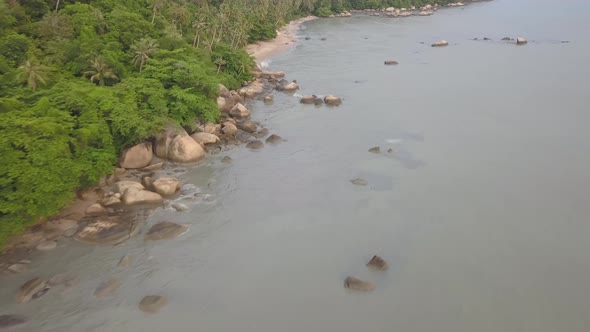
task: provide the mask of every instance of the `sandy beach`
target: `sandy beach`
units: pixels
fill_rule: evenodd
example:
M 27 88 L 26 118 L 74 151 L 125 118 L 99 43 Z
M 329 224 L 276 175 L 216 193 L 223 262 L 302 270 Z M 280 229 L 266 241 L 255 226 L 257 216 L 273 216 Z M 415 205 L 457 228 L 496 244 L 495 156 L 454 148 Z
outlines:
M 261 41 L 254 44 L 251 44 L 246 47 L 246 51 L 254 57 L 257 64 L 259 64 L 266 59 L 272 56 L 279 54 L 288 50 L 296 43 L 296 34 L 302 23 L 318 18 L 315 16 L 308 16 L 292 21 L 288 24 L 279 30 L 275 39 L 268 41 Z

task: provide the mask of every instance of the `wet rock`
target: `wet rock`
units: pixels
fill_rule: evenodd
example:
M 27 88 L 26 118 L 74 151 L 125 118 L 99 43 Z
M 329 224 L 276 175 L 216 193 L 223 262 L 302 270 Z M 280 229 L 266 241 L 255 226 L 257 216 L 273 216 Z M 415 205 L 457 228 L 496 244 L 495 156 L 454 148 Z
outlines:
M 159 194 L 163 196 L 169 196 L 175 194 L 180 188 L 180 183 L 177 179 L 173 178 L 162 178 L 155 180 L 152 185 L 155 191 Z
M 245 119 L 250 117 L 250 112 L 245 106 L 240 103 L 238 103 L 229 112 L 232 117 L 240 119 Z
M 66 231 L 62 234 L 65 237 L 71 237 L 75 235 L 77 231 L 77 228 L 72 228 L 74 229 L 70 229 Z
M 24 324 L 25 322 L 26 324 L 26 319 L 22 316 L 15 315 L 9 314 L 2 314 L 4 315 L 0 315 L 0 330 L 3 329 L 7 329 Z
M 517 45 L 523 45 L 528 43 L 526 39 L 522 37 L 519 37 L 516 39 Z
M 264 97 L 263 100 L 264 102 L 268 104 L 272 103 L 274 99 L 273 96 L 269 95 L 268 95 Z
M 86 215 L 97 215 L 104 214 L 108 212 L 108 210 L 100 204 L 99 203 L 95 203 L 95 204 L 89 206 L 85 211 Z
M 258 140 L 254 140 L 246 144 L 246 146 L 247 148 L 255 150 L 260 149 L 264 147 L 264 143 L 262 141 Z
M 238 130 L 237 126 L 230 122 L 225 122 L 223 125 L 223 127 L 222 132 L 226 135 L 230 137 L 232 137 L 236 135 L 238 131 Z
M 266 78 L 270 78 L 272 77 L 277 78 L 281 78 L 285 77 L 285 73 L 282 71 L 273 72 L 269 71 L 262 71 L 261 73 L 261 77 Z
M 238 124 L 238 128 L 249 133 L 253 133 L 256 132 L 257 128 L 257 125 L 252 121 L 244 121 L 239 123 Z
M 152 177 L 150 176 L 143 176 L 141 182 L 142 180 L 142 184 L 146 189 L 151 190 L 153 187 L 153 181 L 154 181 Z
M 117 267 L 121 268 L 125 268 L 125 269 L 130 267 L 131 265 L 131 259 L 129 255 L 124 255 L 119 261 L 117 265 Z
M 393 152 L 393 148 L 392 150 L 391 148 L 387 150 L 388 153 L 392 153 Z
M 142 223 L 126 222 L 121 221 L 119 217 L 115 216 L 110 217 L 103 217 L 85 226 L 81 231 L 76 234 L 75 239 L 83 243 L 96 244 L 104 244 L 115 245 L 123 242 L 139 233 L 141 229 Z
M 114 293 L 121 285 L 120 281 L 116 279 L 112 278 L 102 283 L 96 288 L 94 292 L 94 296 L 99 298 L 108 296 Z
M 238 130 L 238 132 L 235 137 L 238 141 L 243 142 L 247 142 L 252 139 L 253 135 L 250 133 L 242 130 Z
M 139 306 L 140 310 L 147 313 L 156 313 L 163 307 L 168 303 L 166 298 L 162 296 L 154 295 L 150 295 L 146 296 L 140 301 Z
M 264 89 L 265 83 L 261 80 L 257 79 L 248 85 L 244 87 L 243 87 L 237 92 L 242 96 L 246 96 L 244 97 L 252 98 L 264 92 L 265 87 Z
M 445 40 L 440 40 L 442 41 L 438 41 L 431 45 L 433 47 L 443 47 L 448 46 L 449 43 Z
M 159 158 L 166 159 L 178 162 L 194 162 L 203 159 L 205 155 L 204 149 L 193 139 L 189 136 L 183 128 L 173 127 L 169 127 L 164 131 L 156 135 L 155 139 L 154 152 Z
M 33 295 L 32 299 L 37 299 L 41 297 L 46 294 L 49 290 L 50 288 L 48 287 L 46 287 L 42 289 L 34 294 Z
M 191 136 L 195 141 L 203 146 L 209 144 L 213 144 L 219 142 L 219 137 L 213 134 L 204 132 L 199 132 L 191 135 Z
M 60 237 L 63 233 L 61 230 L 55 229 L 45 229 L 44 232 L 44 236 L 46 240 L 55 240 Z
M 509 37 L 505 37 L 500 40 L 505 41 L 509 41 L 513 39 Z
M 216 101 L 218 108 L 220 112 L 225 113 L 229 112 L 234 106 L 236 104 L 233 98 L 227 98 L 219 96 Z
M 119 160 L 119 166 L 126 169 L 137 169 L 142 168 L 148 166 L 152 159 L 153 155 L 152 149 L 152 145 L 149 141 L 145 143 L 139 144 L 126 149 L 122 153 Z
M 350 276 L 345 279 L 344 283 L 344 287 L 352 290 L 365 291 L 370 291 L 374 290 L 375 286 L 370 282 L 361 280 L 361 279 L 354 277 Z
M 490 41 L 491 39 L 487 37 L 484 37 L 483 40 L 486 41 Z
M 55 220 L 49 221 L 44 225 L 48 229 L 55 229 L 64 232 L 78 227 L 78 223 L 74 220 L 66 219 L 58 219 L 60 220 Z
M 329 95 L 324 98 L 324 103 L 325 101 L 326 105 L 337 106 L 341 104 L 342 102 L 341 98 L 331 95 Z
M 232 158 L 228 156 L 224 156 L 221 160 L 221 162 L 225 164 L 229 164 L 233 162 Z
M 397 61 L 393 60 L 388 60 L 384 61 L 384 64 L 387 65 L 398 65 L 399 63 Z
M 298 89 L 299 89 L 299 87 L 296 80 L 294 80 L 291 82 L 289 82 L 283 79 L 276 85 L 276 90 L 281 91 L 294 91 Z
M 380 149 L 380 147 L 379 146 L 375 146 L 375 147 L 370 148 L 368 151 L 372 153 L 376 153 L 377 154 L 381 152 Z
M 148 241 L 149 240 L 175 239 L 183 234 L 188 231 L 189 227 L 188 225 L 182 225 L 167 221 L 163 221 L 156 224 L 151 227 L 147 233 L 145 237 Z
M 256 138 L 261 138 L 267 136 L 269 134 L 269 130 L 267 128 L 263 128 L 252 135 Z
M 120 181 L 115 183 L 114 188 L 113 188 L 116 193 L 124 194 L 126 190 L 131 188 L 139 190 L 143 190 L 144 186 L 140 183 L 135 181 L 130 181 L 126 180 L 124 181 Z
M 325 41 L 328 39 L 324 37 L 319 40 Z
M 275 144 L 279 143 L 283 141 L 283 138 L 277 135 L 273 134 L 272 133 L 265 141 L 266 143 Z
M 389 266 L 387 262 L 381 257 L 376 255 L 374 255 L 371 260 L 367 263 L 367 266 L 372 269 L 381 270 L 387 270 Z
M 312 38 L 308 36 L 304 38 L 306 39 L 304 40 L 309 40 Z
M 316 99 L 320 99 L 315 95 L 312 95 L 308 96 L 304 96 L 300 99 L 300 103 L 305 104 L 314 104 L 316 100 Z
M 364 179 L 360 178 L 357 178 L 350 180 L 350 182 L 355 185 L 364 186 L 368 184 L 368 181 Z
M 36 246 L 36 249 L 42 251 L 47 251 L 55 249 L 57 246 L 57 242 L 55 241 L 43 241 Z
M 145 190 L 128 189 L 122 197 L 122 201 L 125 205 L 146 204 L 159 204 L 163 202 L 162 196 L 158 193 L 153 192 Z
M 170 206 L 174 209 L 179 212 L 181 212 L 189 210 L 189 207 L 181 203 L 174 203 Z
M 28 264 L 16 263 L 11 265 L 6 269 L 9 271 L 13 273 L 22 273 L 27 271 L 28 269 Z
M 109 196 L 104 198 L 100 201 L 100 204 L 105 207 L 109 207 L 120 204 L 121 202 L 121 201 L 118 197 L 114 196 Z
M 30 280 L 21 286 L 16 296 L 17 303 L 27 303 L 32 299 L 34 295 L 43 290 L 47 287 L 47 282 L 37 277 Z

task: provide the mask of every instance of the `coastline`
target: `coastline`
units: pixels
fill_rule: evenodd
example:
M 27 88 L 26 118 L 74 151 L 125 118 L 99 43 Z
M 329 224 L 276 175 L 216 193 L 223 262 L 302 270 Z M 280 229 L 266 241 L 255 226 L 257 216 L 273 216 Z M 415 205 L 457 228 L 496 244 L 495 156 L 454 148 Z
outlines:
M 246 48 L 247 53 L 251 55 L 255 60 L 258 67 L 265 60 L 272 56 L 280 54 L 292 48 L 295 44 L 297 42 L 296 35 L 302 24 L 305 22 L 317 19 L 319 18 L 315 16 L 307 16 L 290 22 L 279 30 L 277 32 L 277 36 L 275 39 L 267 41 L 262 41 L 252 44 L 247 45 Z

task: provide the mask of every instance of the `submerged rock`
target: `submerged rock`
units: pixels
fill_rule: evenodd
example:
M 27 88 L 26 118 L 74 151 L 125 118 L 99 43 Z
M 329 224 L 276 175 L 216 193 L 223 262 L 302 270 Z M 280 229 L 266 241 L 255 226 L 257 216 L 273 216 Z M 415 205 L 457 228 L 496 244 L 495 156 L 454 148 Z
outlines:
M 131 259 L 129 255 L 124 255 L 119 261 L 117 265 L 117 267 L 122 268 L 129 268 L 131 265 Z
M 188 225 L 183 225 L 167 221 L 163 221 L 156 224 L 151 227 L 147 233 L 145 237 L 148 240 L 174 239 L 180 236 L 188 231 L 189 227 Z
M 85 226 L 81 231 L 76 234 L 75 239 L 83 243 L 96 244 L 108 244 L 113 245 L 121 243 L 135 235 L 140 231 L 142 223 L 125 222 L 121 221 L 119 217 L 114 216 L 110 217 L 101 218 Z
M 55 249 L 57 246 L 57 242 L 55 241 L 43 241 L 36 246 L 36 249 L 42 251 L 47 251 Z
M 352 290 L 365 291 L 370 291 L 374 290 L 374 286 L 371 282 L 365 281 L 362 280 L 355 277 L 350 276 L 345 279 L 344 283 L 344 287 Z
M 382 258 L 380 256 L 374 255 L 370 261 L 367 264 L 368 267 L 373 269 L 380 270 L 387 270 L 388 268 L 389 267 L 387 262 Z
M 26 303 L 30 301 L 36 294 L 43 291 L 47 286 L 47 282 L 37 277 L 30 280 L 21 286 L 16 296 L 17 303 Z
M 140 301 L 139 306 L 140 310 L 147 313 L 156 313 L 169 302 L 167 300 L 165 297 L 157 295 L 147 295 L 149 296 L 146 296 Z
M 96 288 L 94 292 L 94 296 L 99 298 L 108 296 L 114 293 L 121 285 L 120 281 L 116 279 L 112 278 L 102 283 Z
M 279 143 L 283 141 L 283 138 L 277 135 L 273 134 L 272 133 L 265 141 L 266 143 L 275 144 Z
M 257 129 L 257 124 L 252 121 L 244 121 L 237 124 L 238 128 L 249 133 L 255 133 Z
M 26 319 L 22 316 L 15 315 L 9 314 L 2 314 L 4 315 L 0 315 L 0 329 L 8 329 L 26 323 Z
M 262 129 L 254 133 L 253 136 L 256 138 L 261 138 L 268 135 L 269 134 L 269 130 L 266 128 L 262 128 Z
M 449 43 L 445 40 L 440 40 L 442 41 L 438 41 L 431 45 L 433 47 L 443 47 L 448 46 Z
M 263 100 L 264 102 L 268 104 L 272 103 L 274 99 L 273 96 L 269 95 L 268 95 L 264 97 Z
M 264 147 L 264 143 L 262 141 L 258 140 L 254 140 L 246 144 L 246 146 L 247 148 L 255 150 L 260 149 Z
M 177 211 L 180 212 L 189 210 L 189 207 L 181 203 L 174 203 L 170 206 L 173 208 Z
M 11 265 L 6 269 L 9 271 L 13 273 L 19 273 L 26 272 L 28 269 L 28 264 L 16 263 Z
M 378 146 L 374 147 L 373 147 L 368 150 L 369 152 L 378 154 L 378 153 L 382 152 L 380 151 L 380 147 Z
M 505 41 L 509 41 L 513 39 L 509 37 L 505 37 L 500 40 Z
M 368 184 L 368 181 L 364 179 L 360 178 L 357 178 L 350 180 L 350 182 L 355 185 L 364 186 Z
M 221 162 L 225 164 L 229 164 L 233 162 L 232 158 L 228 156 L 224 156 L 221 160 Z
M 384 64 L 387 65 L 398 65 L 399 63 L 397 61 L 393 60 L 388 60 L 384 61 Z
M 307 96 L 303 96 L 300 100 L 300 103 L 305 104 L 313 104 L 315 103 L 317 99 L 320 99 L 315 95 L 311 95 Z

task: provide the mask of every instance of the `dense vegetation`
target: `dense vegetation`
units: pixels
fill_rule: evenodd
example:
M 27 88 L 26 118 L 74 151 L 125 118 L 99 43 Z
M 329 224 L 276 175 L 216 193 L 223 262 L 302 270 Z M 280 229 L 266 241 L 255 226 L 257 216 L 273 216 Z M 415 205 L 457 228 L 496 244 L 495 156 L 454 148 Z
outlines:
M 220 117 L 215 102 L 218 82 L 235 89 L 250 78 L 254 62 L 243 50 L 245 43 L 274 38 L 278 27 L 295 17 L 310 14 L 323 16 L 349 9 L 420 5 L 437 2 L 424 0 L 118 0 L 0 0 L 0 244 L 10 234 L 20 230 L 38 217 L 54 214 L 73 197 L 75 190 L 94 184 L 100 178 L 111 171 L 120 150 L 126 146 L 144 140 L 169 122 L 192 127 L 197 119 L 215 120 Z

